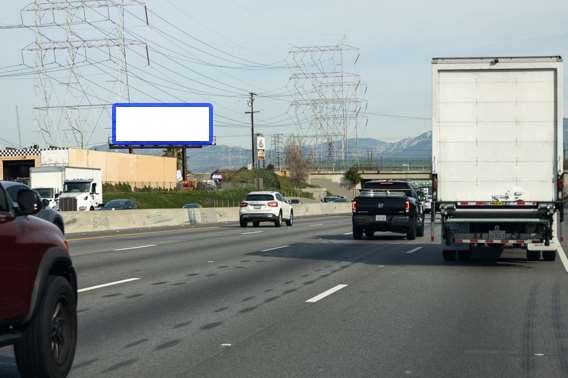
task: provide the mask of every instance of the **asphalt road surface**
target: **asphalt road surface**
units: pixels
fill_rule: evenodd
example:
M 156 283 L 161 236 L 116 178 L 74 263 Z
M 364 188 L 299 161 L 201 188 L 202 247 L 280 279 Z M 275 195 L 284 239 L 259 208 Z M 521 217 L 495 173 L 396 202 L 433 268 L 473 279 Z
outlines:
M 568 273 L 561 262 L 527 262 L 522 254 L 507 252 L 498 261 L 475 259 L 470 262 L 444 263 L 438 242 L 430 242 L 428 225 L 425 237 L 410 242 L 396 235 L 378 234 L 374 240 L 352 241 L 349 216 L 333 216 L 298 220 L 294 227 L 266 227 L 242 229 L 235 224 L 190 229 L 71 240 L 70 245 L 79 277 L 79 340 L 72 377 L 365 377 L 568 377 Z M 11 348 L 0 349 L 0 377 L 18 377 Z

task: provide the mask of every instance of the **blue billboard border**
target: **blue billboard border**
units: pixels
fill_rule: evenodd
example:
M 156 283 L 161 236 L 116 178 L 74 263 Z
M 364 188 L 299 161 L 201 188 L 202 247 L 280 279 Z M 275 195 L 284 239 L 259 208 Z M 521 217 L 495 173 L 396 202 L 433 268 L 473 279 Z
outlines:
M 118 146 L 155 146 L 153 147 L 162 146 L 206 146 L 214 144 L 213 127 L 213 105 L 210 103 L 114 103 L 112 106 L 112 144 Z M 127 141 L 116 142 L 116 108 L 118 107 L 191 107 L 202 108 L 207 107 L 209 111 L 209 141 Z

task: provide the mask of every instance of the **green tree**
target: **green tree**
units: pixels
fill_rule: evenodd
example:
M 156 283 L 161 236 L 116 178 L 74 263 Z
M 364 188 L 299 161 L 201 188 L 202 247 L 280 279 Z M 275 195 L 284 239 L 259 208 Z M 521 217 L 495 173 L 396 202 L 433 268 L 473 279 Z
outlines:
M 344 174 L 344 178 L 354 187 L 355 186 L 361 182 L 361 175 L 358 168 L 354 166 L 353 166 L 347 170 Z

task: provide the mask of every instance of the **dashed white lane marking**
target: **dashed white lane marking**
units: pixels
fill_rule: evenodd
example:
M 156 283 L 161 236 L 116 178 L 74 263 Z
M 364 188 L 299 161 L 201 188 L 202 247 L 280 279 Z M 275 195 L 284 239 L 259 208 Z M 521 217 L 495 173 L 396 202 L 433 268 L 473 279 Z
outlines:
M 560 243 L 558 243 L 559 247 L 557 252 L 563 265 L 566 272 L 568 272 L 568 259 L 562 246 Z
M 308 226 L 315 227 L 322 226 L 325 224 L 321 223 L 317 223 L 319 224 L 311 224 Z
M 284 246 L 280 246 L 266 249 L 261 251 L 262 252 L 268 252 L 281 249 L 289 247 L 289 245 L 282 245 Z
M 239 234 L 244 235 L 258 234 L 264 232 L 262 231 L 253 231 L 249 232 L 245 232 Z
M 221 346 L 226 347 L 230 347 L 233 345 L 230 343 L 222 343 Z
M 354 233 L 352 232 L 347 232 L 342 235 L 351 235 Z
M 125 251 L 139 249 L 154 247 L 157 245 L 155 244 L 147 244 L 149 245 L 145 245 L 129 247 L 114 249 L 114 251 Z
M 305 301 L 308 303 L 315 303 L 321 300 L 326 297 L 331 295 L 340 290 L 348 286 L 347 284 L 340 284 L 319 294 Z
M 78 293 L 86 292 L 106 287 L 113 286 L 134 281 L 140 280 L 142 278 L 138 278 L 134 277 L 136 278 L 130 278 L 118 281 L 102 284 L 94 286 L 81 289 L 78 290 Z
M 406 254 L 412 254 L 417 252 L 421 250 L 422 249 L 424 248 L 422 247 L 417 247 L 413 249 L 406 252 Z

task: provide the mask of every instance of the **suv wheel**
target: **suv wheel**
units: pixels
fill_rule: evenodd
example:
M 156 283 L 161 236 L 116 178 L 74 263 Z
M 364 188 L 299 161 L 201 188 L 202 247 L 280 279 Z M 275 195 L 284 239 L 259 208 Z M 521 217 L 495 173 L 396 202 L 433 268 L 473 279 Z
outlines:
M 36 310 L 34 316 L 25 330 L 22 338 L 14 347 L 17 365 L 22 375 L 26 377 L 66 377 L 71 368 L 75 352 L 77 335 L 76 296 L 71 285 L 65 278 L 57 276 L 49 276 Z
M 259 221 L 253 221 L 253 227 L 259 227 L 260 223 Z
M 276 221 L 275 222 L 275 227 L 281 227 L 283 218 L 282 217 L 282 212 L 280 212 Z
M 286 222 L 287 226 L 291 226 L 293 225 L 294 217 L 293 212 L 290 212 L 290 216 L 288 220 L 286 220 Z
M 245 228 L 247 227 L 247 221 L 246 221 L 242 219 L 240 219 L 240 227 Z

